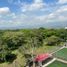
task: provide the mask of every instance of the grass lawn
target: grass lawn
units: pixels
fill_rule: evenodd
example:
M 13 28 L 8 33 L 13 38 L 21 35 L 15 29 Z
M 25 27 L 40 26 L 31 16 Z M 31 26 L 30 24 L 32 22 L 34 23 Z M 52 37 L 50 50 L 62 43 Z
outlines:
M 63 48 L 63 49 L 59 51 L 54 54 L 53 55 L 61 59 L 67 60 L 67 48 Z
M 67 67 L 67 64 L 60 62 L 56 60 L 57 61 L 55 61 L 51 64 L 46 67 Z

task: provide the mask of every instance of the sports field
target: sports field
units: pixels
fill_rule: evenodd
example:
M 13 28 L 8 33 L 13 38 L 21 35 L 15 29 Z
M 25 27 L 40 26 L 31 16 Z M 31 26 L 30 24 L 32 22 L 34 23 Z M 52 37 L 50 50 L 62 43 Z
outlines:
M 53 54 L 53 56 L 55 56 L 56 57 L 67 61 L 67 48 L 64 48 L 59 51 Z
M 46 67 L 67 67 L 67 64 L 60 62 L 56 60 L 57 61 L 55 61 L 51 64 Z

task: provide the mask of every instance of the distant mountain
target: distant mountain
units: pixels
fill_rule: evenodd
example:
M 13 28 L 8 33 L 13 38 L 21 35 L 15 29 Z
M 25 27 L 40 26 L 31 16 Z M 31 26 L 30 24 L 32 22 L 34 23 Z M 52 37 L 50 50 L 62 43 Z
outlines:
M 0 27 L 0 29 L 20 29 L 33 28 L 37 28 L 41 27 L 48 28 L 63 28 L 67 27 L 67 22 L 51 22 L 45 23 L 46 22 L 42 23 L 39 23 L 27 25 L 26 23 L 26 25 L 22 25 L 22 24 L 19 26 L 17 26 L 11 27 L 12 26 L 8 27 Z
M 52 23 L 47 23 L 45 27 L 47 26 L 47 28 L 63 28 L 67 27 L 67 22 L 50 22 Z

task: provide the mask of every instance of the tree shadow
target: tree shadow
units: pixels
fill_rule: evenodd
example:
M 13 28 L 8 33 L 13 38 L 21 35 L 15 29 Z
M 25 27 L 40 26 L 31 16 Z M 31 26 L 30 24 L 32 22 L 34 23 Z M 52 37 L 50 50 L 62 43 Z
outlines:
M 0 59 L 0 63 L 4 63 L 5 61 L 2 59 Z
M 18 57 L 14 54 L 8 54 L 10 55 L 6 55 L 6 61 L 10 63 L 11 63 Z

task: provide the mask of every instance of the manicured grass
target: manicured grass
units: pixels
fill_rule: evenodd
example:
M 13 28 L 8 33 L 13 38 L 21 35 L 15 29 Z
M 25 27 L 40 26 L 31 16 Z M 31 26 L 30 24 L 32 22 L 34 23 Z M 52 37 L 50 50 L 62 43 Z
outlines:
M 63 49 L 59 51 L 54 54 L 53 55 L 58 58 L 65 60 L 67 60 L 67 48 L 63 48 Z
M 46 67 L 67 67 L 67 64 L 60 62 L 56 60 L 57 61 L 55 61 L 51 64 Z

